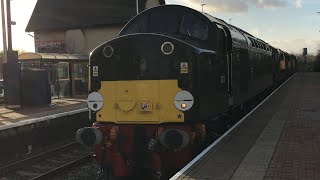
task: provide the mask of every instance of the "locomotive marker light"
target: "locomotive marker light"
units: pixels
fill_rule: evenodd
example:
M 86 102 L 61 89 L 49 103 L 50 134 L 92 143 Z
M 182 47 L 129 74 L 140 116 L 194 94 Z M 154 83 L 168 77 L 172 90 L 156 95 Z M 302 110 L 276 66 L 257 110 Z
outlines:
M 174 98 L 174 103 L 177 109 L 181 110 L 182 111 L 186 111 L 190 109 L 193 105 L 194 103 L 194 99 L 191 93 L 187 91 L 182 91 L 178 92 Z
M 168 55 L 172 54 L 174 51 L 174 45 L 170 42 L 164 42 L 161 46 L 161 50 L 163 54 Z
M 187 104 L 186 103 L 182 103 L 181 106 L 184 110 L 187 106 Z
M 103 98 L 101 94 L 97 92 L 93 92 L 89 94 L 87 100 L 88 107 L 90 110 L 97 111 L 101 109 L 103 105 Z
M 107 46 L 103 48 L 103 55 L 107 58 L 109 58 L 113 56 L 114 52 L 114 50 L 112 46 L 111 45 L 107 45 Z

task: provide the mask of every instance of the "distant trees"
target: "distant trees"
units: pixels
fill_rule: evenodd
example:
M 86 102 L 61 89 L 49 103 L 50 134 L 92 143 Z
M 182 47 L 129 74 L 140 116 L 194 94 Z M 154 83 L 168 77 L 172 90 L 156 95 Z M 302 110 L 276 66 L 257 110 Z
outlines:
M 18 51 L 18 55 L 19 55 L 26 52 L 26 50 L 22 49 L 18 49 L 20 50 L 16 50 Z
M 320 43 L 318 46 L 318 52 L 315 60 L 319 61 L 320 59 Z
M 66 53 L 71 54 L 75 54 L 76 52 L 76 47 L 75 43 L 76 44 L 74 40 L 70 38 L 68 38 L 65 42 L 65 49 Z
M 313 70 L 317 72 L 320 72 L 320 46 L 319 44 L 318 53 L 315 58 L 314 65 L 314 66 Z
M 304 63 L 305 59 L 304 55 L 301 53 L 299 54 L 293 54 L 296 56 L 299 63 Z M 312 54 L 308 54 L 307 57 L 307 61 L 309 62 L 313 62 L 314 61 L 316 56 Z

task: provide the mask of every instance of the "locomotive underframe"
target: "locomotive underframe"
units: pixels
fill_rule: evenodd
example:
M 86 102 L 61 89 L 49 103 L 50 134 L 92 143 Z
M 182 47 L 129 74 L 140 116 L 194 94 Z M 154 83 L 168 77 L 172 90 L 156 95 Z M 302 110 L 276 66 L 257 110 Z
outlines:
M 120 125 L 112 123 L 95 123 L 93 126 L 101 131 L 104 137 L 101 143 L 95 146 L 95 157 L 98 164 L 109 173 L 111 172 L 115 177 L 128 177 L 132 176 L 139 177 L 148 175 L 156 179 L 166 176 L 182 167 L 200 151 L 199 147 L 204 144 L 206 132 L 204 124 L 184 125 L 180 124 L 148 125 L 134 125 L 130 124 L 126 125 Z M 177 138 L 177 133 L 173 133 L 172 131 L 183 132 L 185 137 Z M 182 139 L 186 137 L 186 141 Z

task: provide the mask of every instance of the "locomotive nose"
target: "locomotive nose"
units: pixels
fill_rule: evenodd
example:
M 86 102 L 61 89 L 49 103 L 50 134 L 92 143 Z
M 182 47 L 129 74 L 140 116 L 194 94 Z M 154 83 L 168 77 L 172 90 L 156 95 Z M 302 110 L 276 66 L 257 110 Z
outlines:
M 191 89 L 191 85 L 193 81 L 193 65 L 196 60 L 199 49 L 183 41 L 174 37 L 161 34 L 133 34 L 119 37 L 104 44 L 97 48 L 90 56 L 91 72 L 91 80 L 94 82 L 90 85 L 92 93 L 88 96 L 88 107 L 94 112 L 90 116 L 98 122 L 129 123 L 140 123 L 157 124 L 169 122 L 184 122 L 185 118 L 184 113 L 193 108 L 194 100 Z

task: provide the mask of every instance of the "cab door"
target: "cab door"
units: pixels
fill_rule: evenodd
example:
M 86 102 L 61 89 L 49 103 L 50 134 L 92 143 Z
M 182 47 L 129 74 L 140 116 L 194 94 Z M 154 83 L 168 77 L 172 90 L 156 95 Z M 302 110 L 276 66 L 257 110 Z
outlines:
M 220 37 L 224 39 L 224 43 L 225 42 L 223 46 L 225 49 L 223 52 L 226 58 L 226 66 L 227 70 L 226 85 L 226 94 L 228 98 L 227 102 L 228 106 L 232 106 L 234 101 L 233 98 L 233 69 L 232 48 L 232 39 L 230 31 L 226 26 L 223 26 L 224 33 L 220 32 Z
M 229 77 L 228 66 L 227 43 L 227 35 L 222 27 L 220 26 L 218 36 L 218 48 L 215 54 L 206 53 L 200 54 L 198 62 L 199 63 L 200 75 L 199 79 L 200 85 L 201 116 L 204 117 L 213 115 L 221 113 L 228 107 L 228 102 L 229 94 L 228 90 L 229 86 Z

